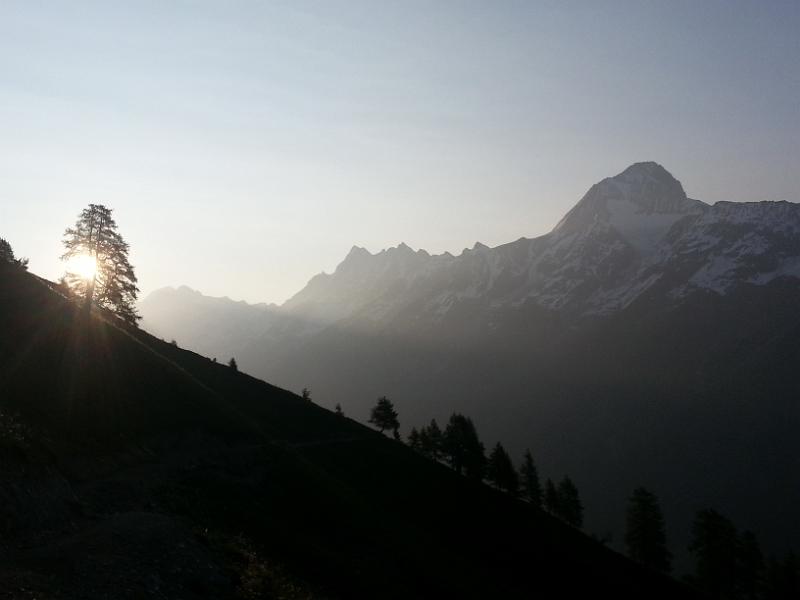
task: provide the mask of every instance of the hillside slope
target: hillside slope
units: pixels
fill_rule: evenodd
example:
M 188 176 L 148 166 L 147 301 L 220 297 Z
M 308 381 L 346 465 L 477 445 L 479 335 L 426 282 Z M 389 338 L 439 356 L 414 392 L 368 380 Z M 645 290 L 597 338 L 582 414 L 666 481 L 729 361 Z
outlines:
M 800 536 L 795 507 L 800 500 L 800 441 L 794 432 L 800 427 L 800 385 L 795 374 L 800 367 L 800 205 L 788 202 L 706 203 L 688 197 L 679 181 L 657 163 L 638 163 L 594 185 L 549 234 L 492 248 L 478 244 L 458 255 L 434 255 L 402 245 L 374 254 L 355 247 L 332 274 L 320 274 L 284 306 L 271 312 L 267 328 L 259 337 L 226 338 L 224 348 L 247 371 L 294 390 L 310 386 L 319 402 L 330 408 L 339 402 L 347 412 L 364 421 L 375 398 L 387 394 L 398 406 L 406 430 L 457 411 L 471 415 L 488 446 L 500 439 L 518 460 L 529 446 L 546 476 L 572 475 L 587 498 L 587 521 L 591 530 L 622 536 L 622 504 L 635 486 L 646 485 L 663 498 L 673 553 L 686 559 L 690 520 L 700 507 L 715 506 L 742 527 L 757 531 L 769 552 L 785 553 Z M 141 304 L 146 323 L 200 352 L 216 357 L 222 343 L 173 324 L 187 302 L 188 290 L 166 291 Z M 212 313 L 194 293 L 195 330 L 214 331 L 216 320 L 232 312 L 217 302 Z
M 483 485 L 474 484 L 374 432 L 279 389 L 137 331 L 126 331 L 96 314 L 87 316 L 32 275 L 7 267 L 0 270 L 0 466 L 0 595 L 17 598 L 299 598 L 584 597 L 591 593 L 620 598 L 685 598 L 689 591 L 670 580 L 645 571 L 557 520 Z

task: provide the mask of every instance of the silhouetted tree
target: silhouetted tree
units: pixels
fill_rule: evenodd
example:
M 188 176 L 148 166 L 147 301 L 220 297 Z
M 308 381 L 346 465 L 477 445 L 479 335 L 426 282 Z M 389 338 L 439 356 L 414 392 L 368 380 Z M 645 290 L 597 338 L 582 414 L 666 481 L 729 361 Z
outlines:
M 335 406 L 335 414 L 342 417 L 344 416 L 344 414 L 341 406 L 338 402 Z
M 439 460 L 443 452 L 444 436 L 435 419 L 432 419 L 430 423 L 427 427 L 423 427 L 420 432 L 420 444 L 422 453 L 426 456 L 435 460 Z
M 28 259 L 17 259 L 10 244 L 7 240 L 0 238 L 0 263 L 15 265 L 24 269 L 27 269 L 28 263 Z
M 9 242 L 3 238 L 0 238 L 0 262 L 9 263 L 15 262 L 15 258 L 13 250 Z
M 480 441 L 475 427 L 471 419 L 455 412 L 450 418 L 443 436 L 443 452 L 447 458 L 452 468 L 460 474 L 464 474 L 471 479 L 482 479 L 484 473 L 486 461 L 484 446 Z
M 301 395 L 302 399 L 308 402 L 312 402 L 311 396 L 311 392 L 309 388 L 305 387 L 301 390 Z
M 519 480 L 511 458 L 500 442 L 497 442 L 490 454 L 486 470 L 487 478 L 498 487 L 511 494 L 516 496 L 519 492 Z
M 238 371 L 238 365 L 235 359 L 235 358 L 232 357 L 228 362 L 228 366 L 235 371 Z
M 416 427 L 412 427 L 407 440 L 409 447 L 418 452 L 421 452 L 422 448 L 421 447 L 420 434 Z
M 393 404 L 385 396 L 378 399 L 376 405 L 372 408 L 369 422 L 377 427 L 382 434 L 387 429 L 393 430 L 395 437 L 398 436 L 399 425 L 398 414 L 395 410 Z
M 559 484 L 557 489 L 558 499 L 557 505 L 559 509 L 557 513 L 563 520 L 572 525 L 579 528 L 583 526 L 583 506 L 580 499 L 578 489 L 569 477 L 565 476 Z
M 723 600 L 736 598 L 737 556 L 737 531 L 732 522 L 713 509 L 698 511 L 692 526 L 692 541 L 688 549 L 696 556 L 695 584 L 713 598 Z
M 559 496 L 555 485 L 549 477 L 546 481 L 544 493 L 544 506 L 547 511 L 556 516 L 560 516 Z
M 764 583 L 764 574 L 765 566 L 763 557 L 755 534 L 750 531 L 744 531 L 739 538 L 737 562 L 738 584 L 740 596 L 745 600 L 756 600 L 760 598 Z
M 635 489 L 629 501 L 626 517 L 625 543 L 629 557 L 647 567 L 658 571 L 669 572 L 671 567 L 671 555 L 667 549 L 664 518 L 657 498 L 654 494 L 643 487 Z
M 87 309 L 93 304 L 109 310 L 130 324 L 135 324 L 140 317 L 136 312 L 135 304 L 138 292 L 137 281 L 134 271 L 128 260 L 129 246 L 117 231 L 117 225 L 111 215 L 112 210 L 102 205 L 92 204 L 82 211 L 75 226 L 66 230 L 63 243 L 66 249 L 61 258 L 65 260 L 84 256 L 95 263 L 95 273 L 89 277 L 75 273 L 67 272 L 65 279 L 74 294 L 83 298 Z
M 542 507 L 542 491 L 537 468 L 535 464 L 530 450 L 526 449 L 523 459 L 523 463 L 521 466 L 519 476 L 523 496 L 533 504 L 538 507 Z

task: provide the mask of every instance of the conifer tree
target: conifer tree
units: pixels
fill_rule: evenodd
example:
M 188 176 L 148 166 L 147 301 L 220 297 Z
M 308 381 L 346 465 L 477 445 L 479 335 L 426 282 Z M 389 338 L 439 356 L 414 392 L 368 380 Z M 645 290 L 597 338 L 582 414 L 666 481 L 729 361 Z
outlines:
M 27 270 L 28 260 L 26 259 L 16 259 L 14 252 L 11 245 L 7 240 L 0 238 L 0 264 L 10 264 Z
M 416 429 L 417 428 L 413 426 L 408 436 L 407 442 L 409 447 L 417 452 L 421 452 L 422 449 L 421 444 L 421 439 L 420 432 Z
M 427 427 L 423 426 L 418 432 L 418 444 L 420 453 L 427 458 L 433 458 L 432 453 L 431 442 L 429 436 Z
M 497 442 L 490 454 L 487 465 L 486 473 L 489 480 L 501 489 L 513 495 L 517 495 L 519 491 L 519 480 L 511 458 L 500 442 Z
M 698 512 L 692 525 L 692 541 L 688 549 L 697 556 L 694 581 L 697 586 L 711 597 L 722 599 L 735 598 L 737 573 L 737 530 L 731 521 L 713 509 L 706 509 Z
M 140 317 L 136 314 L 135 304 L 138 292 L 137 281 L 134 271 L 128 260 L 129 246 L 117 231 L 117 225 L 112 216 L 112 210 L 102 205 L 92 204 L 82 211 L 74 227 L 65 231 L 63 243 L 66 250 L 61 259 L 67 261 L 78 258 L 83 258 L 93 264 L 92 272 L 76 273 L 70 271 L 70 262 L 65 278 L 73 295 L 83 298 L 87 310 L 93 305 L 110 310 L 129 324 L 135 324 Z
M 232 370 L 237 371 L 238 371 L 238 364 L 236 360 L 233 357 L 229 360 L 228 365 Z
M 393 404 L 385 396 L 378 399 L 376 405 L 372 408 L 369 422 L 377 427 L 382 434 L 387 429 L 392 430 L 395 438 L 398 438 L 399 423 L 398 414 L 395 410 Z
M 443 434 L 435 419 L 432 419 L 429 425 L 421 430 L 420 435 L 421 451 L 427 456 L 435 460 L 440 460 L 443 450 Z
M 335 414 L 343 418 L 344 414 L 341 406 L 338 402 L 335 406 Z
M 530 450 L 526 449 L 523 459 L 523 463 L 520 469 L 519 477 L 523 496 L 533 504 L 538 507 L 542 507 L 542 491 L 537 468 L 534 462 Z
M 558 514 L 563 520 L 577 528 L 583 527 L 583 506 L 580 499 L 578 490 L 574 483 L 570 478 L 565 476 L 559 484 L 557 489 L 558 499 Z
M 479 438 L 475 427 L 471 419 L 455 412 L 450 418 L 443 437 L 443 452 L 447 457 L 448 461 L 453 469 L 460 474 L 464 474 L 471 479 L 482 479 L 486 465 L 485 449 Z
M 546 481 L 543 500 L 545 509 L 553 515 L 560 516 L 559 495 L 555 485 L 549 477 Z
M 10 244 L 6 239 L 0 238 L 0 262 L 5 263 L 10 263 L 15 262 L 15 258 L 13 250 Z
M 629 557 L 647 567 L 658 571 L 669 572 L 671 556 L 666 546 L 666 536 L 664 519 L 656 496 L 643 487 L 635 489 L 629 501 L 626 517 L 626 524 L 625 541 Z
M 738 545 L 737 568 L 739 583 L 739 593 L 744 600 L 757 600 L 761 595 L 764 584 L 764 574 L 765 568 L 763 556 L 755 534 L 750 531 L 744 531 L 740 536 Z

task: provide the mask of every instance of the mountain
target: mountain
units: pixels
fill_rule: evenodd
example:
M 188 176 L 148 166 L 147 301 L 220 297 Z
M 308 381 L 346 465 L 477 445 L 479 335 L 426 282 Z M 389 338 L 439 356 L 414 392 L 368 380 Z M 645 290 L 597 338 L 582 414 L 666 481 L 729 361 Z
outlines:
M 155 335 L 167 336 L 165 332 L 185 331 L 191 335 L 192 349 L 214 357 L 229 358 L 245 343 L 262 339 L 277 324 L 276 306 L 265 304 L 251 305 L 244 302 L 236 302 L 226 298 L 210 298 L 183 285 L 178 288 L 165 288 L 152 293 L 139 306 L 141 312 L 147 314 L 146 329 Z M 183 342 L 182 336 L 169 335 L 177 343 Z M 203 327 L 196 327 L 200 322 Z
M 685 556 L 690 518 L 699 507 L 716 506 L 742 526 L 761 533 L 769 548 L 782 552 L 800 538 L 794 507 L 800 499 L 800 441 L 794 433 L 800 424 L 800 384 L 795 375 L 800 363 L 800 205 L 788 202 L 718 203 L 711 205 L 689 198 L 680 183 L 659 164 L 637 162 L 618 175 L 596 183 L 548 234 L 491 248 L 478 244 L 457 256 L 414 251 L 405 244 L 374 254 L 355 246 L 332 274 L 320 274 L 269 317 L 274 320 L 261 338 L 248 337 L 231 350 L 244 369 L 295 390 L 308 385 L 323 406 L 340 403 L 348 414 L 365 421 L 376 396 L 387 395 L 395 401 L 405 428 L 458 411 L 471 415 L 488 445 L 499 439 L 518 457 L 529 446 L 547 475 L 571 474 L 587 497 L 587 521 L 596 531 L 622 533 L 622 505 L 633 488 L 644 483 L 662 497 L 675 555 Z M 143 305 L 146 323 L 211 356 L 217 352 L 213 339 L 197 345 L 192 330 L 175 327 L 168 313 L 157 318 Z M 195 328 L 211 327 L 210 315 L 196 319 Z
M 4 263 L 0 268 L 0 550 L 0 593 L 3 597 L 53 599 L 90 598 L 508 598 L 584 596 L 594 593 L 623 598 L 692 598 L 691 591 L 669 578 L 646 571 L 575 529 L 521 501 L 464 477 L 365 427 L 281 389 L 126 326 L 103 312 L 88 313 L 58 293 L 52 284 Z
M 800 255 L 795 242 L 800 226 L 800 205 L 787 203 L 721 203 L 711 206 L 687 197 L 680 183 L 658 163 L 636 163 L 618 175 L 594 185 L 549 234 L 533 239 L 523 239 L 492 249 L 478 243 L 457 257 L 448 254 L 432 256 L 422 250 L 415 252 L 404 244 L 374 255 L 355 246 L 332 275 L 320 274 L 281 308 L 289 314 L 314 321 L 333 322 L 354 317 L 384 321 L 413 303 L 418 314 L 440 319 L 455 306 L 472 301 L 483 303 L 488 310 L 513 309 L 529 301 L 544 308 L 588 315 L 618 312 L 655 287 L 670 301 L 704 289 L 724 293 L 736 283 L 764 284 L 782 275 L 800 277 Z M 669 280 L 668 287 L 658 283 L 661 279 Z

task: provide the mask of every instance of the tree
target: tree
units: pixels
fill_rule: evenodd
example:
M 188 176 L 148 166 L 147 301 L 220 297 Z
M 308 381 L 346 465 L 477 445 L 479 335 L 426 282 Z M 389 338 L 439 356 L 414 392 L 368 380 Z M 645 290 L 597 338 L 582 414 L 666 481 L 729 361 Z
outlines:
M 692 541 L 688 549 L 696 556 L 695 584 L 713 598 L 724 600 L 736 598 L 737 562 L 737 530 L 731 521 L 713 509 L 706 509 L 698 512 L 692 525 Z
M 533 504 L 538 507 L 542 507 L 542 492 L 538 472 L 529 449 L 526 449 L 523 459 L 523 463 L 520 469 L 519 477 L 523 496 Z
M 14 252 L 10 244 L 7 240 L 0 238 L 0 264 L 9 264 L 20 267 L 27 270 L 28 259 L 16 259 Z
M 739 591 L 743 600 L 756 600 L 761 597 L 761 592 L 764 585 L 764 576 L 765 566 L 763 556 L 755 534 L 750 531 L 744 531 L 739 538 L 737 564 L 737 568 L 739 583 Z
M 468 478 L 480 480 L 483 476 L 486 462 L 484 446 L 480 441 L 475 427 L 471 419 L 455 412 L 451 416 L 443 436 L 443 452 L 447 457 L 451 467 L 460 474 L 465 474 Z
M 237 371 L 238 371 L 238 365 L 235 359 L 233 357 L 229 360 L 228 365 L 232 370 Z
M 418 452 L 421 452 L 421 448 L 420 433 L 416 428 L 417 427 L 413 427 L 409 433 L 407 442 L 410 448 Z
M 629 501 L 626 517 L 625 543 L 629 557 L 649 568 L 663 572 L 670 572 L 671 555 L 667 549 L 666 544 L 665 522 L 656 496 L 642 486 L 635 489 Z
M 128 323 L 135 324 L 140 317 L 136 312 L 135 303 L 139 291 L 134 270 L 128 260 L 129 246 L 117 231 L 117 225 L 112 216 L 112 210 L 102 205 L 90 204 L 79 216 L 75 226 L 65 231 L 63 243 L 66 250 L 61 259 L 68 261 L 65 279 L 73 294 L 83 298 L 87 311 L 93 304 L 109 310 Z M 79 269 L 76 264 L 83 265 Z
M 559 516 L 568 523 L 578 528 L 582 527 L 583 523 L 583 506 L 580 499 L 578 489 L 569 477 L 565 476 L 559 484 L 557 489 L 558 499 L 557 503 Z
M 511 458 L 499 441 L 492 450 L 489 456 L 486 473 L 488 479 L 498 487 L 511 494 L 516 496 L 519 492 L 519 480 Z
M 338 402 L 335 406 L 335 414 L 343 418 L 344 414 L 341 406 Z
M 432 419 L 430 423 L 427 427 L 423 427 L 420 431 L 420 450 L 426 456 L 435 460 L 440 460 L 443 450 L 443 434 L 435 419 Z
M 372 408 L 369 422 L 377 427 L 382 434 L 387 429 L 392 430 L 396 438 L 398 437 L 399 423 L 398 414 L 394 409 L 394 407 L 390 400 L 384 396 L 379 398 L 375 406 Z
M 301 392 L 301 398 L 307 402 L 311 402 L 311 392 L 309 388 L 308 387 L 304 387 Z
M 546 481 L 544 493 L 544 503 L 545 509 L 553 515 L 560 516 L 559 495 L 555 485 L 549 477 Z

